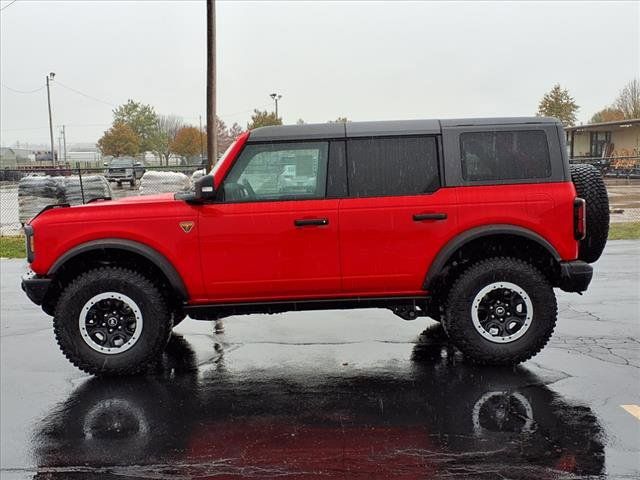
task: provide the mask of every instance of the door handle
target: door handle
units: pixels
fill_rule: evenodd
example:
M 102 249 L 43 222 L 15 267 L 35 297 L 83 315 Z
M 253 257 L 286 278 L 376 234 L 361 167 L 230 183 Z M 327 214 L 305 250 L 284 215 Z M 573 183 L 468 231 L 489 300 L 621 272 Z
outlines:
M 313 218 L 309 219 L 298 219 L 294 220 L 294 224 L 296 227 L 315 226 L 319 226 L 328 225 L 329 223 L 328 218 Z
M 443 220 L 447 219 L 447 214 L 445 213 L 424 213 L 420 214 L 414 214 L 413 216 L 413 220 L 417 222 L 429 220 Z

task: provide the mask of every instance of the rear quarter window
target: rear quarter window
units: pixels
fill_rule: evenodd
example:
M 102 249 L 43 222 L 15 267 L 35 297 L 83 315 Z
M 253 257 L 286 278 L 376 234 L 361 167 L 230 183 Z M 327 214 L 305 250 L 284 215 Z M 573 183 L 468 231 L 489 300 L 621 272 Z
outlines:
M 460 134 L 460 147 L 463 180 L 473 181 L 540 179 L 551 177 L 551 166 L 549 149 L 545 132 L 538 130 L 523 130 L 502 131 L 468 132 Z

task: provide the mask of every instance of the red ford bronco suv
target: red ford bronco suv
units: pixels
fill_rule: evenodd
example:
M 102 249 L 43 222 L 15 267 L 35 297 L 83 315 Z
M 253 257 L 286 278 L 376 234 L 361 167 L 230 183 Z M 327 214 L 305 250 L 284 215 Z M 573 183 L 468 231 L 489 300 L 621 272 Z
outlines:
M 607 238 L 609 213 L 606 189 L 597 169 L 568 163 L 562 125 L 553 118 L 498 118 L 494 119 L 428 120 L 264 127 L 240 135 L 211 173 L 198 180 L 194 192 L 98 201 L 80 206 L 45 209 L 25 226 L 28 260 L 32 270 L 21 283 L 29 298 L 53 318 L 55 335 L 64 355 L 80 369 L 93 374 L 128 374 L 141 372 L 161 354 L 173 327 L 186 318 L 213 320 L 232 315 L 296 310 L 383 307 L 408 320 L 424 315 L 441 322 L 451 341 L 470 361 L 486 364 L 512 364 L 529 359 L 545 346 L 555 326 L 557 310 L 553 287 L 574 293 L 586 290 L 593 274 L 590 264 L 600 257 Z

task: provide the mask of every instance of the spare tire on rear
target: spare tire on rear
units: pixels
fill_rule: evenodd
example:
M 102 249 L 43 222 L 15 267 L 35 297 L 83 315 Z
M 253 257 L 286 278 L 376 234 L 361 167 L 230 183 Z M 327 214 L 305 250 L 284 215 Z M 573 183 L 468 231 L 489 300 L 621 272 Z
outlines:
M 609 228 L 609 205 L 607 191 L 601 174 L 594 166 L 586 164 L 572 164 L 570 168 L 572 180 L 575 186 L 578 196 L 586 201 L 586 237 L 580 242 L 578 258 L 588 263 L 592 263 L 599 259 L 604 249 L 607 240 Z

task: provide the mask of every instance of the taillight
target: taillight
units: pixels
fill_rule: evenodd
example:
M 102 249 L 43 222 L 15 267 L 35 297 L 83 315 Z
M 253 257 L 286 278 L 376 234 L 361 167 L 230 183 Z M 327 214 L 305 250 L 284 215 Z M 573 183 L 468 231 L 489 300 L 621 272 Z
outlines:
M 574 201 L 574 236 L 576 240 L 582 240 L 585 238 L 587 225 L 586 224 L 586 201 L 581 198 L 576 198 Z
M 25 225 L 24 228 L 26 244 L 26 248 L 27 260 L 28 263 L 32 263 L 34 259 L 35 255 L 34 235 L 34 231 L 32 225 Z

